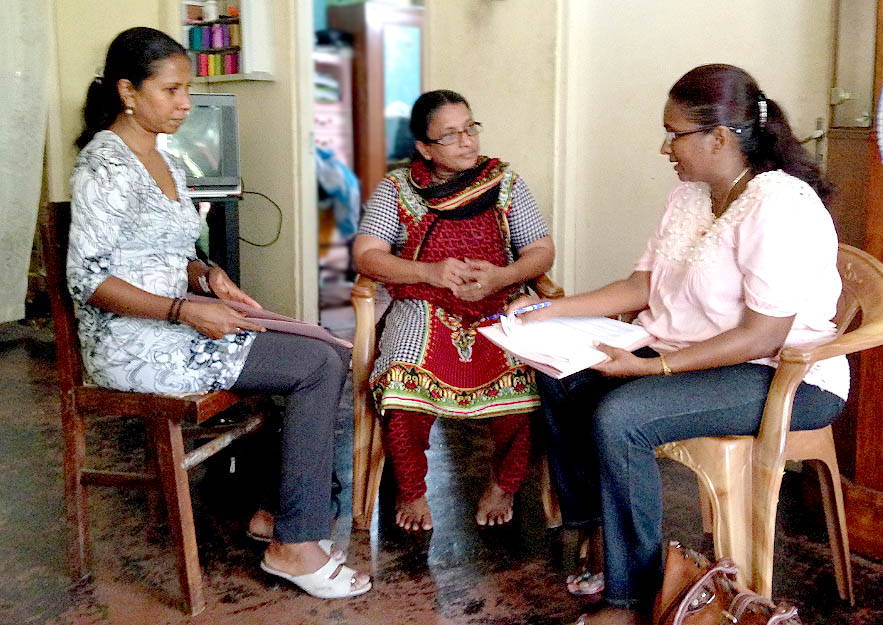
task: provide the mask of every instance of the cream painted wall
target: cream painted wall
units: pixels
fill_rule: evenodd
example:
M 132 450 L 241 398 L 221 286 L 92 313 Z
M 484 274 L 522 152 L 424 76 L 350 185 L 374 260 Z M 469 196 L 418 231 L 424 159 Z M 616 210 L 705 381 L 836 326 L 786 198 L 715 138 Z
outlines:
M 461 93 L 470 103 L 476 119 L 484 123 L 481 144 L 483 153 L 509 161 L 528 184 L 547 218 L 552 215 L 553 163 L 550 157 L 554 150 L 553 121 L 555 117 L 557 0 L 544 1 L 539 11 L 536 0 L 427 0 L 425 21 L 428 58 L 426 89 L 448 88 Z
M 667 90 L 680 75 L 697 64 L 716 61 L 741 65 L 753 73 L 769 96 L 783 103 L 800 137 L 813 131 L 816 117 L 827 118 L 827 94 L 831 73 L 832 0 L 793 0 L 770 11 L 766 0 L 681 0 L 677 2 L 596 0 L 547 0 L 539 12 L 535 0 L 428 0 L 426 5 L 427 87 L 458 89 L 469 99 L 478 118 L 487 124 L 482 139 L 484 152 L 509 160 L 530 185 L 552 227 L 559 253 L 554 274 L 569 292 L 590 288 L 627 274 L 657 220 L 665 196 L 675 179 L 668 162 L 657 153 L 661 139 L 661 112 Z M 310 0 L 274 0 L 276 81 L 227 83 L 212 89 L 235 93 L 240 97 L 243 174 L 247 188 L 269 194 L 283 209 L 283 231 L 279 242 L 267 249 L 242 245 L 242 284 L 267 306 L 311 320 L 317 318 L 317 295 L 314 187 L 314 175 L 310 144 Z M 74 0 L 55 3 L 60 122 L 49 154 L 62 154 L 50 171 L 50 189 L 63 189 L 75 153 L 69 147 L 77 132 L 85 89 L 112 36 L 129 25 L 152 25 L 177 34 L 177 0 Z M 252 195 L 242 203 L 241 235 L 253 240 L 267 240 L 275 230 L 275 211 Z
M 664 200 L 676 178 L 667 159 L 659 154 L 662 135 L 662 110 L 669 87 L 686 71 L 705 62 L 725 62 L 743 67 L 754 76 L 768 96 L 783 105 L 799 138 L 814 131 L 816 117 L 828 118 L 827 94 L 832 70 L 832 1 L 800 0 L 777 4 L 774 12 L 766 0 L 744 0 L 738 3 L 715 0 L 682 0 L 665 4 L 650 0 L 584 3 L 577 1 L 569 3 L 573 19 L 569 20 L 571 51 L 566 70 L 569 75 L 583 73 L 569 95 L 566 138 L 578 141 L 573 159 L 564 164 L 563 184 L 577 189 L 566 210 L 577 210 L 574 229 L 577 252 L 571 281 L 578 291 L 593 288 L 628 274 L 657 222 Z
M 774 12 L 766 0 L 682 0 L 664 3 L 653 0 L 549 0 L 540 11 L 532 0 L 427 0 L 427 29 L 429 34 L 428 87 L 462 90 L 488 128 L 482 139 L 485 151 L 509 159 L 529 182 L 553 228 L 558 255 L 553 275 L 570 292 L 590 289 L 628 274 L 658 219 L 664 199 L 676 179 L 668 161 L 658 153 L 662 137 L 661 115 L 668 89 L 687 70 L 704 62 L 726 62 L 743 66 L 754 75 L 768 95 L 785 106 L 799 137 L 813 132 L 816 117 L 828 118 L 827 94 L 832 68 L 832 0 L 796 0 L 777 4 Z
M 55 90 L 58 98 L 50 104 L 49 156 L 47 176 L 51 202 L 69 199 L 68 177 L 77 155 L 73 143 L 82 128 L 82 110 L 88 86 L 96 72 L 102 68 L 107 47 L 114 36 L 126 28 L 137 26 L 163 27 L 166 18 L 162 0 L 55 0 L 53 4 L 55 31 L 57 78 Z

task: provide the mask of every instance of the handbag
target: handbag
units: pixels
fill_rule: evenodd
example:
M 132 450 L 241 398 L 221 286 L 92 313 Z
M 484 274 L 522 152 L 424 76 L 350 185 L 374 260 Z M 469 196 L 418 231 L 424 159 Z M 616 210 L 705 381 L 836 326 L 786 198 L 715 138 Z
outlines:
M 784 603 L 776 604 L 761 596 L 740 586 L 736 580 L 738 570 L 731 560 L 723 558 L 712 564 L 704 556 L 673 541 L 669 544 L 665 562 L 663 583 L 654 603 L 653 614 L 653 625 L 802 625 L 795 607 Z

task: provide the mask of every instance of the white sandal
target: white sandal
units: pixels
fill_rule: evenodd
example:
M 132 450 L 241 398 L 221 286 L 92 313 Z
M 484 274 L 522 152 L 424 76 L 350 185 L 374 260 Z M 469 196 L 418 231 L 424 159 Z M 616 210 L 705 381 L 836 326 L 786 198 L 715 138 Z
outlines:
M 368 592 L 372 587 L 370 580 L 363 588 L 352 588 L 357 573 L 352 569 L 342 565 L 334 559 L 329 559 L 321 568 L 312 573 L 301 575 L 293 575 L 270 567 L 264 559 L 261 563 L 261 569 L 270 574 L 281 577 L 291 582 L 312 596 L 324 599 L 333 599 L 354 597 Z M 336 577 L 332 577 L 339 566 L 340 570 Z
M 347 555 L 342 549 L 337 548 L 338 555 L 332 555 L 332 548 L 336 547 L 334 542 L 329 539 L 323 539 L 318 541 L 319 546 L 329 557 L 333 561 L 340 563 L 346 562 Z
M 605 586 L 604 573 L 602 572 L 592 574 L 586 571 L 580 574 L 569 575 L 566 580 L 568 590 L 572 595 L 579 596 L 589 596 L 600 595 L 604 590 Z M 572 585 L 576 589 L 571 589 Z

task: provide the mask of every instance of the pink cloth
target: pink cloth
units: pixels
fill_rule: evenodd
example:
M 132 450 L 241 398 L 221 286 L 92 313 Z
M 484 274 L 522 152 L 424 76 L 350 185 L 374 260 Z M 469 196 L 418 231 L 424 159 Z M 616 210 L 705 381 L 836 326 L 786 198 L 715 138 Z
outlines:
M 659 227 L 635 265 L 635 271 L 651 271 L 650 305 L 636 320 L 659 340 L 651 346 L 664 351 L 676 350 L 717 335 L 738 325 L 745 306 L 759 313 L 775 317 L 796 316 L 784 346 L 808 347 L 832 340 L 836 331 L 832 320 L 842 285 L 836 265 L 838 241 L 831 217 L 817 195 L 806 183 L 779 170 L 758 174 L 718 220 L 713 217 L 708 186 L 702 183 L 679 183 L 671 193 Z M 849 369 L 844 356 L 819 362 L 803 380 L 846 398 L 849 387 Z M 776 367 L 776 359 L 766 358 L 753 361 Z

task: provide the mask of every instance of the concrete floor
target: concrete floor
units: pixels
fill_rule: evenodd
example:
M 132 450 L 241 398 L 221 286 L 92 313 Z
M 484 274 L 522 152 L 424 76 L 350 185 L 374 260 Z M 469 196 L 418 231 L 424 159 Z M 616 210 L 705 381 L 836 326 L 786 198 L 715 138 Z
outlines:
M 229 455 L 214 459 L 191 474 L 197 534 L 208 608 L 191 620 L 178 611 L 177 578 L 166 532 L 153 529 L 146 515 L 144 494 L 97 487 L 89 493 L 94 576 L 90 582 L 72 587 L 64 563 L 66 529 L 62 518 L 61 443 L 53 338 L 45 321 L 0 324 L 0 580 L 0 625 L 41 623 L 86 625 L 187 623 L 220 625 L 283 624 L 449 624 L 453 625 L 558 624 L 572 621 L 580 612 L 594 609 L 566 592 L 562 579 L 573 568 L 574 533 L 544 529 L 535 474 L 517 500 L 515 520 L 506 528 L 479 529 L 471 519 L 477 497 L 486 482 L 488 449 L 480 423 L 439 422 L 433 432 L 428 488 L 436 529 L 422 536 L 404 535 L 391 524 L 389 498 L 382 493 L 371 532 L 351 532 L 351 389 L 341 402 L 335 466 L 344 486 L 333 537 L 348 550 L 351 564 L 374 575 L 374 590 L 360 598 L 340 601 L 319 601 L 262 573 L 258 567 L 262 548 L 245 537 L 245 525 L 256 503 L 254 479 L 248 476 L 248 447 L 236 448 L 237 471 L 229 473 Z M 854 609 L 838 599 L 820 511 L 803 511 L 800 474 L 787 474 L 783 490 L 776 557 L 775 596 L 797 604 L 804 624 L 865 625 L 883 622 L 883 565 L 852 556 L 857 599 Z M 685 468 L 665 460 L 665 535 L 710 553 L 710 539 L 701 533 L 695 480 Z M 135 421 L 97 424 L 90 431 L 92 466 L 113 467 L 139 466 L 143 433 Z M 326 310 L 325 323 L 342 334 L 352 331 L 348 308 Z

